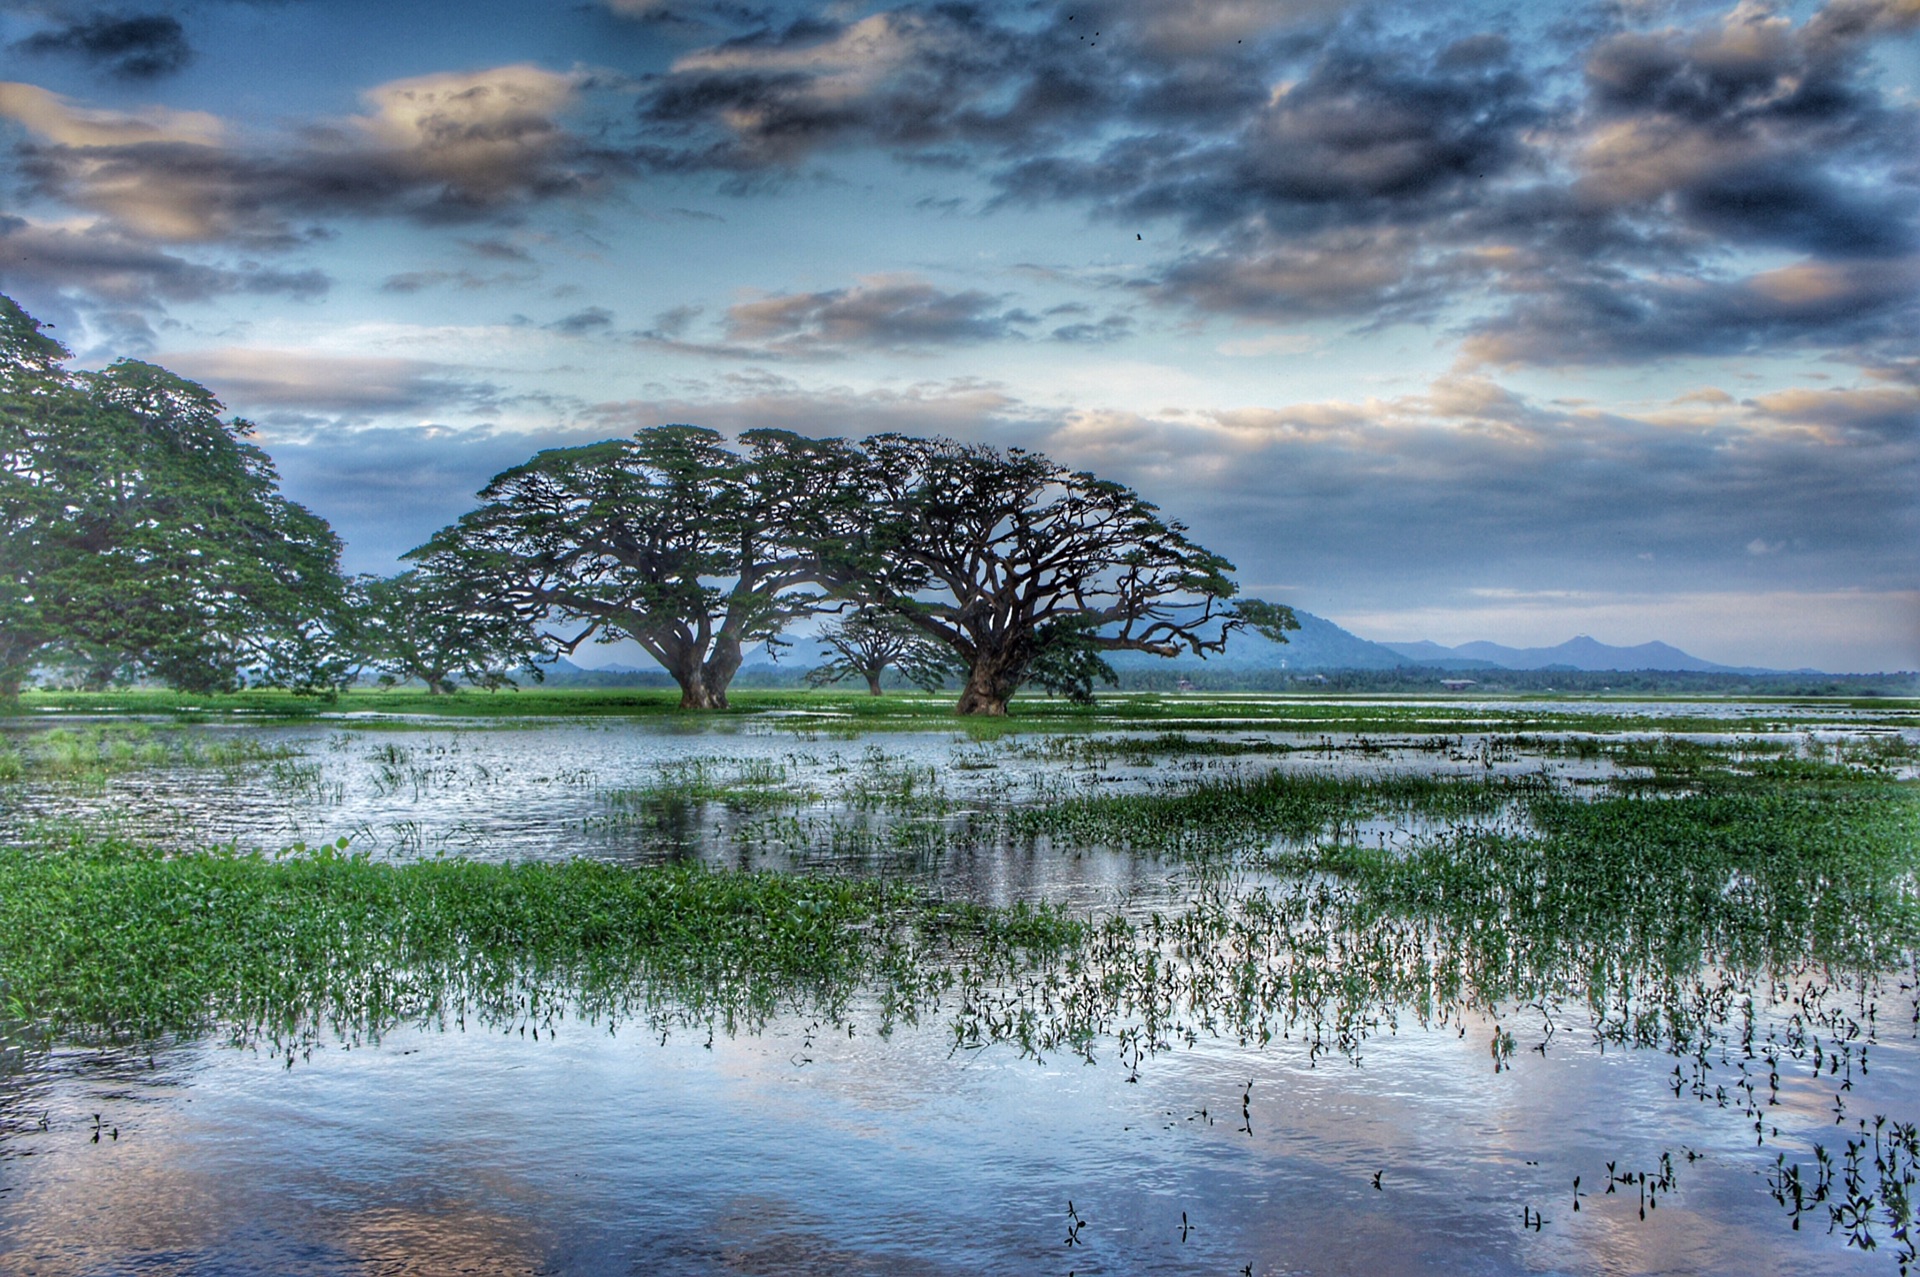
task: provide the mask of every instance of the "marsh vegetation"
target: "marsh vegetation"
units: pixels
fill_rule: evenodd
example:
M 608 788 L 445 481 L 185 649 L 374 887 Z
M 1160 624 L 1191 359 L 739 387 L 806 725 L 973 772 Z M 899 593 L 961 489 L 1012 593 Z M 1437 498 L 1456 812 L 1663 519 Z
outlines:
M 990 1271 L 1102 1262 L 1129 1270 L 1264 1271 L 1290 1253 L 1322 1254 L 1398 1180 L 1405 1219 L 1497 1241 L 1495 1268 L 1637 1266 L 1615 1250 L 1699 1236 L 1693 1268 L 1904 1271 L 1912 1264 L 1920 1108 L 1920 714 L 1908 705 L 1460 704 L 1129 698 L 958 727 L 910 698 L 771 696 L 691 735 L 673 718 L 528 714 L 439 719 L 289 718 L 11 723 L 0 765 L 0 991 L 9 1074 L 0 1103 L 0 1187 L 55 1193 L 23 1157 L 98 1134 L 73 1116 L 102 1094 L 80 1063 L 224 1042 L 182 1085 L 257 1058 L 351 1088 L 348 1047 L 391 1055 L 421 1036 L 534 1044 L 560 1054 L 502 1057 L 497 1047 L 435 1048 L 446 1069 L 530 1069 L 562 1089 L 584 1058 L 653 1042 L 655 1069 L 685 1050 L 789 1072 L 888 1125 L 889 1094 L 982 1086 L 978 1148 L 1028 1157 L 1025 1069 L 1075 1089 L 1049 1100 L 1083 1115 L 1061 1138 L 1114 1181 L 1102 1190 L 1067 1158 L 1042 1175 L 1059 1204 L 1004 1186 L 987 1195 L 1026 1223 L 970 1261 Z M 1270 1199 L 1278 1175 L 1328 1214 L 1332 1233 L 1284 1227 L 1235 1202 Z M 853 1205 L 852 1254 L 898 1258 L 899 1237 Z M 1501 1098 L 1500 1141 L 1539 1150 L 1518 1161 L 1485 1147 L 1478 1093 Z M 1159 1147 L 1136 1183 L 1122 1154 L 1149 1128 L 1189 1143 Z M 889 1185 L 880 1198 L 960 1227 L 955 1208 Z M 833 1147 L 832 1118 L 793 1116 L 786 1137 Z M 1447 1268 L 1448 1250 L 1412 1263 L 1389 1246 L 1367 1252 L 1389 1269 Z M 677 1118 L 655 1112 L 627 1137 L 662 1141 Z M 1373 1112 L 1365 1137 L 1326 1123 L 1334 1111 Z M 1071 1195 L 1078 1204 L 1066 1247 L 1049 1221 Z M 761 1189 L 805 1194 L 801 1172 Z M 263 804 L 286 837 L 260 838 Z M 0 1254 L 35 1232 L 0 1230 Z

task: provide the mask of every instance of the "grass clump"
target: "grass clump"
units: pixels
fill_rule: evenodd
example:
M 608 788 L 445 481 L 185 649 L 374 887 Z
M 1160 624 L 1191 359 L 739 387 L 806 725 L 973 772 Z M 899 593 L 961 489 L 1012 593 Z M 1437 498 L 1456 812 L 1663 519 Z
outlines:
M 667 1008 L 694 1018 L 754 1021 L 786 1006 L 830 1011 L 857 992 L 877 992 L 890 1013 L 907 1014 L 944 985 L 947 957 L 964 958 L 973 969 L 1011 967 L 1054 952 L 1077 937 L 1077 925 L 1048 909 L 997 910 L 945 903 L 900 887 L 861 880 L 717 871 L 688 865 L 636 867 L 587 860 L 509 864 L 451 860 L 390 865 L 334 847 L 269 856 L 223 848 L 173 857 L 118 842 L 78 842 L 0 853 L 0 994 L 9 1015 L 60 1037 L 137 1036 L 223 1025 L 239 1034 L 366 1033 L 419 1017 L 513 1023 L 564 1014 L 565 1007 L 614 1021 Z
M 287 758 L 288 751 L 248 736 L 222 737 L 170 728 L 158 729 L 146 724 L 115 725 L 80 728 L 53 728 L 0 744 L 0 782 L 41 780 L 72 784 L 101 784 L 115 775 L 169 768 L 206 768 L 233 769 Z

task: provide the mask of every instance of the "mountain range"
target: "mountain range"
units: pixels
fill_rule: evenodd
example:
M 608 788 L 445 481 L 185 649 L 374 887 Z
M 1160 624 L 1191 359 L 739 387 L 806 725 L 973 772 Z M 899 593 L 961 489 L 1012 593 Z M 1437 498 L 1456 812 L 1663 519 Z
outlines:
M 1733 667 L 1707 661 L 1666 643 L 1655 641 L 1632 646 L 1608 645 L 1584 634 L 1552 647 L 1516 648 L 1481 640 L 1450 647 L 1429 641 L 1379 642 L 1365 639 L 1320 616 L 1297 610 L 1299 626 L 1282 645 L 1247 631 L 1233 636 L 1224 654 L 1208 657 L 1208 667 L 1225 670 L 1388 670 L 1414 666 L 1453 671 L 1491 670 L 1666 671 L 1743 674 L 1776 672 L 1752 667 Z M 759 650 L 749 655 L 745 668 L 760 667 L 803 671 L 814 663 L 816 644 L 802 637 L 776 667 Z M 555 674 L 647 675 L 661 671 L 619 663 L 588 669 L 561 658 L 550 667 Z M 1110 653 L 1108 661 L 1118 669 L 1161 667 L 1161 659 L 1142 652 Z

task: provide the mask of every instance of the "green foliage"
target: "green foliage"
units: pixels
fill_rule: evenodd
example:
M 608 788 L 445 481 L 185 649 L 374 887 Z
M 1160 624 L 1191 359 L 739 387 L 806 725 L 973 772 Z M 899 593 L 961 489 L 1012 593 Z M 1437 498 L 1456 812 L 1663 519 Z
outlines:
M 586 640 L 632 639 L 676 679 L 686 708 L 722 708 L 745 644 L 773 641 L 789 621 L 812 612 L 817 602 L 818 552 L 839 512 L 851 503 L 842 448 L 771 430 L 747 434 L 747 457 L 727 449 L 718 433 L 689 426 L 661 426 L 626 439 L 546 452 L 494 479 L 481 494 L 484 504 L 410 555 L 440 579 L 460 583 L 471 593 L 466 607 L 510 622 L 569 630 L 544 636 L 556 650 L 570 651 Z
M 822 687 L 854 677 L 864 678 L 872 695 L 881 695 L 881 678 L 887 668 L 896 668 L 904 679 L 927 692 L 938 691 L 959 669 L 950 650 L 924 633 L 905 617 L 871 608 L 861 608 L 846 618 L 824 626 L 818 636 L 830 659 L 807 673 L 806 682 L 811 687 Z
M 193 691 L 220 691 L 246 680 L 313 691 L 332 689 L 346 678 L 352 660 L 342 643 L 346 618 L 338 542 L 324 521 L 280 495 L 271 461 L 247 440 L 249 424 L 220 418 L 221 405 L 206 389 L 147 363 L 124 359 L 97 373 L 68 373 L 59 366 L 66 352 L 37 334 L 37 323 L 0 297 L 0 528 L 7 567 L 0 585 L 0 682 L 15 681 L 35 661 L 67 663 L 92 687 L 141 676 Z
M 121 843 L 78 843 L 0 854 L 0 985 L 11 1013 L 62 1035 L 141 1035 L 220 1024 L 237 1033 L 283 1035 L 321 1024 L 352 1032 L 377 1032 L 403 1018 L 444 1016 L 524 1023 L 573 1003 L 610 1020 L 648 1013 L 666 999 L 694 1018 L 755 1019 L 788 1004 L 835 1006 L 855 992 L 876 988 L 903 1008 L 947 983 L 930 954 L 966 955 L 977 968 L 1053 952 L 1077 936 L 1077 925 L 1049 910 L 992 910 L 937 902 L 902 888 L 856 880 L 719 872 L 683 865 L 641 868 L 591 861 L 507 864 L 454 860 L 399 865 L 376 863 L 339 845 L 272 858 L 223 849 L 169 858 Z
M 353 647 L 365 665 L 392 680 L 417 679 L 435 696 L 457 690 L 456 677 L 488 690 L 518 686 L 511 674 L 520 669 L 539 681 L 543 675 L 535 661 L 543 651 L 530 625 L 519 617 L 475 606 L 469 587 L 420 569 L 385 578 L 366 578 L 359 582 Z
M 897 613 L 952 649 L 969 671 L 959 712 L 1000 715 L 1021 684 L 1039 676 L 1077 699 L 1090 696 L 1092 681 L 1112 674 L 1097 653 L 1127 649 L 1165 656 L 1218 652 L 1239 620 L 1226 601 L 1235 593 L 1230 563 L 1190 541 L 1181 523 L 1161 520 L 1155 507 L 1124 486 L 1068 469 L 1036 453 L 889 434 L 866 439 L 863 475 L 871 502 L 856 533 L 830 554 L 839 590 L 871 606 Z

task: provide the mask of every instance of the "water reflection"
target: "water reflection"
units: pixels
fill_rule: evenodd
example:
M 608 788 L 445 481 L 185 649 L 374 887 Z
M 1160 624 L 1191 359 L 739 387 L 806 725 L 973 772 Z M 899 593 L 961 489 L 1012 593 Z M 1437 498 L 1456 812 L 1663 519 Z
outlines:
M 974 902 L 1048 899 L 1118 920 L 1112 943 L 1043 978 L 979 978 L 883 1038 L 877 1008 L 856 1003 L 842 1020 L 777 1013 L 753 1036 L 660 1020 L 542 1022 L 538 1039 L 490 1025 L 389 1031 L 377 1044 L 319 1035 L 298 1058 L 192 1040 L 115 1053 L 22 1043 L 0 1053 L 0 1272 L 1171 1273 L 1891 1272 L 1893 1218 L 1878 1223 L 1879 1253 L 1850 1249 L 1821 1204 L 1795 1232 L 1777 1177 L 1871 1134 L 1883 1159 L 1895 1136 L 1860 1123 L 1920 1111 L 1908 916 L 1912 878 L 1879 842 L 1861 870 L 1712 843 L 1727 820 L 1700 824 L 1710 854 L 1676 874 L 1657 841 L 1620 864 L 1602 854 L 1652 811 L 1593 800 L 1649 772 L 1620 753 L 1486 735 L 1367 737 L 1233 724 L 1190 749 L 1099 733 L 1064 742 L 903 731 L 870 743 L 614 723 L 505 728 L 230 727 L 274 756 L 241 766 L 184 766 L 106 775 L 91 789 L 29 782 L 11 791 L 4 829 L 73 811 L 146 835 L 266 844 L 349 836 L 387 856 L 598 857 L 897 874 Z M 1505 799 L 1461 826 L 1454 859 L 1473 874 L 1422 874 L 1418 856 L 1446 820 L 1382 813 L 1272 844 L 1250 872 L 1057 839 L 1007 838 L 991 815 L 1275 774 L 1535 778 L 1554 801 L 1515 819 Z M 1596 821 L 1580 855 L 1541 859 L 1539 838 Z M 1044 1012 L 1024 1054 L 1013 1017 Z

